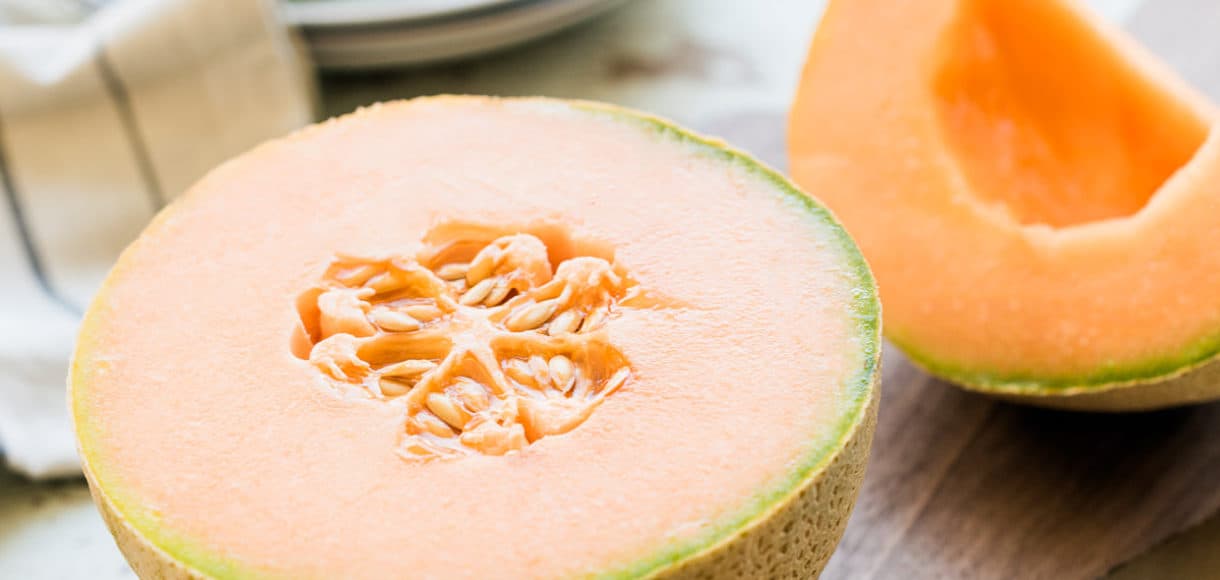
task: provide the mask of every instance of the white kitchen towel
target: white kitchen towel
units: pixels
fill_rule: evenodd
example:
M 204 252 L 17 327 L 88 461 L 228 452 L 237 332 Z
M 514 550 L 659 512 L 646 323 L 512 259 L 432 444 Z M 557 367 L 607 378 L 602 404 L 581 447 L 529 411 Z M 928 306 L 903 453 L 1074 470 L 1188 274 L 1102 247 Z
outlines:
M 309 123 L 315 101 L 312 74 L 288 32 L 277 23 L 271 0 L 0 0 L 0 448 L 9 467 L 35 478 L 80 473 L 64 397 L 67 368 L 79 317 L 119 252 L 132 241 L 152 215 L 214 165 L 264 140 Z

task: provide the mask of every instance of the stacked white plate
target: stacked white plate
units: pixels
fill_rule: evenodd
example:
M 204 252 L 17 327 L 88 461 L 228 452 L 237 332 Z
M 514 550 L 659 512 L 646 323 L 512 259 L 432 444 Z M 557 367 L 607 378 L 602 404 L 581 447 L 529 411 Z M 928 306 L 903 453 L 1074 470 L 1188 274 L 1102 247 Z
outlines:
M 286 23 L 300 27 L 318 65 L 330 69 L 347 69 L 419 64 L 460 58 L 487 52 L 540 37 L 599 14 L 623 0 L 280 0 L 281 16 Z

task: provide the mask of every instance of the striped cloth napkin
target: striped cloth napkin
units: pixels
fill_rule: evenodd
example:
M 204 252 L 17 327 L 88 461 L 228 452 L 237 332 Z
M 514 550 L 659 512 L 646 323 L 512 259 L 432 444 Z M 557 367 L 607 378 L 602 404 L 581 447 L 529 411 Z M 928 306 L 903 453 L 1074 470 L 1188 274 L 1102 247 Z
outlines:
M 79 317 L 118 253 L 135 237 L 152 215 L 213 166 L 263 140 L 287 132 L 311 121 L 314 95 L 312 75 L 288 33 L 277 24 L 270 0 L 112 0 L 108 1 L 0 0 L 0 281 L 0 447 L 9 466 L 32 477 L 53 477 L 80 473 L 65 402 L 65 379 Z

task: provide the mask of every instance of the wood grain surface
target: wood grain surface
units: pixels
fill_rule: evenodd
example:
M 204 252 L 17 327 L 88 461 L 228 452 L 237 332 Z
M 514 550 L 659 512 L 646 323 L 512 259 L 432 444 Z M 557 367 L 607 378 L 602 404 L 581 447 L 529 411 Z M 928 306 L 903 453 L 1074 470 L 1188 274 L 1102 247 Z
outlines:
M 1220 508 L 1220 406 L 1216 404 L 1148 413 L 1113 415 L 1048 411 L 996 402 L 954 388 L 916 369 L 892 347 L 885 358 L 881 415 L 869 471 L 845 538 L 823 578 L 1093 578 Z
M 1174 537 L 1135 559 L 1122 564 L 1106 576 L 1106 580 L 1142 580 L 1156 578 L 1189 579 L 1193 578 L 1208 579 L 1220 578 L 1220 516 L 1214 516 L 1202 524 Z

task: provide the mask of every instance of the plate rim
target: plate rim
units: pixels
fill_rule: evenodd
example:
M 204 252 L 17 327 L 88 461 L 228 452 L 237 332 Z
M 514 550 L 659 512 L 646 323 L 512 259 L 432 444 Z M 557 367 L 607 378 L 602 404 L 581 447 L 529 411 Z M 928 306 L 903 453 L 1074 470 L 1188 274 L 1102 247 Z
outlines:
M 414 0 L 410 1 L 396 0 L 278 0 L 275 5 L 280 18 L 284 23 L 292 26 L 324 28 L 371 25 L 457 16 L 463 13 L 500 9 L 513 4 L 518 4 L 530 0 Z

